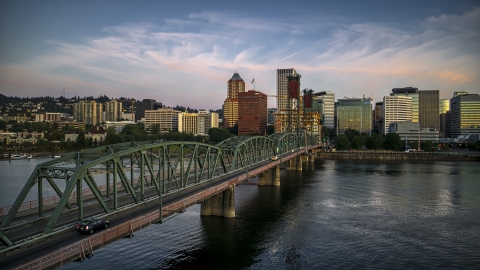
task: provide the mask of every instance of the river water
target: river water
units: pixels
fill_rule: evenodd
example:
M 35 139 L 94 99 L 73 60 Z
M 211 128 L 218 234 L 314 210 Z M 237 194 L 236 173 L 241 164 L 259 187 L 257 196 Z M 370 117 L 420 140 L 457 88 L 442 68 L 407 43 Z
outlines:
M 231 219 L 216 217 L 200 217 L 200 205 L 189 207 L 187 211 L 160 224 L 155 224 L 135 233 L 133 239 L 121 239 L 95 252 L 95 256 L 81 263 L 69 263 L 63 269 L 304 269 L 480 269 L 480 162 L 426 162 L 420 163 L 398 162 L 371 162 L 316 159 L 315 169 L 299 172 L 281 170 L 281 187 L 255 186 L 255 179 L 251 180 L 252 185 L 238 185 L 235 189 L 236 217 Z M 2 201 L 7 192 L 3 190 L 8 179 L 1 172 L 0 179 Z M 0 163 L 0 170 L 13 167 Z

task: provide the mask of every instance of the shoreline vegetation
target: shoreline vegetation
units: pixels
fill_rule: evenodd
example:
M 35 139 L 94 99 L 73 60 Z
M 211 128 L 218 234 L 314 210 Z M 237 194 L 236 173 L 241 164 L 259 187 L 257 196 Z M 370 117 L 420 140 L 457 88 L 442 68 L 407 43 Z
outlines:
M 443 160 L 447 161 L 457 160 L 480 161 L 480 153 L 472 151 L 472 153 L 454 152 L 403 152 L 382 150 L 376 151 L 364 150 L 366 151 L 344 151 L 322 152 L 316 152 L 315 154 L 316 158 L 321 159 L 343 159 L 366 160 L 429 160 L 434 161 Z

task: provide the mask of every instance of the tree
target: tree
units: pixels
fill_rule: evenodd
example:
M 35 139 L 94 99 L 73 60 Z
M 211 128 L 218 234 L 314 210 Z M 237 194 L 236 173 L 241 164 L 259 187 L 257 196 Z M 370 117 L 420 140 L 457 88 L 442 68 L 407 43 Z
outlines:
M 336 148 L 339 150 L 344 150 L 349 149 L 350 145 L 350 143 L 346 135 L 344 134 L 343 134 L 336 137 Z
M 151 124 L 149 128 L 150 134 L 156 135 L 159 134 L 160 130 L 160 125 L 158 124 Z
M 353 142 L 353 140 L 356 136 L 360 136 L 360 133 L 356 130 L 348 128 L 349 129 L 345 129 L 344 133 L 347 137 L 350 142 Z
M 475 150 L 480 151 L 480 140 L 476 142 L 474 148 L 475 146 Z
M 396 133 L 388 133 L 385 137 L 385 139 L 383 145 L 385 149 L 390 150 L 399 150 L 401 147 L 401 141 L 400 136 Z
M 363 145 L 365 145 L 363 136 L 359 135 L 357 136 L 356 136 L 352 139 L 351 146 L 354 149 L 361 150 Z
M 368 149 L 374 149 L 372 150 L 381 149 L 383 146 L 383 141 L 384 143 L 383 137 L 376 133 L 372 133 L 370 137 L 368 137 L 366 141 L 366 145 Z
M 275 133 L 275 129 L 273 125 L 268 125 L 266 131 L 267 135 L 270 135 Z
M 334 135 L 335 135 L 334 130 L 333 128 L 328 128 L 324 126 L 323 128 L 322 126 L 322 137 L 324 138 L 328 138 L 333 139 Z
M 107 135 L 105 139 L 105 143 L 106 145 L 113 144 L 122 143 L 123 141 L 123 137 L 117 134 L 116 135 L 115 128 L 112 126 L 111 126 L 107 128 Z
M 231 134 L 232 132 L 232 134 L 237 136 L 238 134 L 238 124 L 235 124 L 235 125 L 229 128 L 228 129 Z
M 89 137 L 85 139 L 84 144 L 85 148 L 91 148 L 93 144 L 93 142 L 92 137 Z
M 78 133 L 75 143 L 76 146 L 82 148 L 84 146 L 85 142 L 85 135 L 83 131 L 84 130 L 78 130 L 79 133 Z
M 426 151 L 432 151 L 434 147 L 433 143 L 430 141 L 426 141 L 421 143 L 421 148 Z
M 50 140 L 55 141 L 60 141 L 65 138 L 65 133 L 63 131 L 56 129 L 57 130 L 53 130 L 53 131 L 50 135 Z
M 209 135 L 210 141 L 217 143 L 229 138 L 233 136 L 231 133 L 229 133 L 227 129 L 221 128 L 210 128 L 208 133 Z
M 66 143 L 65 141 L 65 148 L 69 150 L 72 149 L 73 145 L 72 141 L 70 139 L 67 139 Z

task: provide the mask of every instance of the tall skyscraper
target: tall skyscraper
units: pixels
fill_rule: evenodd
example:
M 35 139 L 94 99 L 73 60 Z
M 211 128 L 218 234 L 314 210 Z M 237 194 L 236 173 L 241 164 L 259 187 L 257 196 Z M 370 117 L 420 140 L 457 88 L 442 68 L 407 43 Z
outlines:
M 328 128 L 335 128 L 335 92 L 331 91 L 327 91 L 325 92 L 315 93 L 314 95 L 314 99 L 324 100 L 323 101 L 323 126 L 327 127 Z
M 384 134 L 383 129 L 384 128 L 383 123 L 384 110 L 383 101 L 381 102 L 376 102 L 375 106 L 374 121 L 373 126 L 377 128 L 378 128 L 378 134 Z
M 384 135 L 388 134 L 389 130 L 389 124 L 396 122 L 401 122 L 412 121 L 412 96 L 398 95 L 400 96 L 385 96 L 383 100 L 384 107 L 383 126 L 384 126 L 383 131 Z
M 277 109 L 275 108 L 269 108 L 267 109 L 268 113 L 268 122 L 267 120 L 268 125 L 274 125 L 275 123 L 275 114 L 277 111 Z
M 73 106 L 74 120 L 88 124 L 95 125 L 103 122 L 102 116 L 103 114 L 103 107 L 101 103 L 97 103 L 93 100 L 89 101 L 80 101 Z
M 440 125 L 439 129 L 440 133 L 440 137 L 444 138 L 447 134 L 447 124 L 449 124 L 447 121 L 447 111 L 449 114 L 450 108 L 450 100 L 448 99 L 440 99 L 439 102 L 439 107 Z
M 448 99 L 440 99 L 439 102 L 439 114 L 444 114 L 448 111 L 450 110 L 450 100 Z
M 392 91 L 391 96 L 407 96 L 411 97 L 412 101 L 411 113 L 412 117 L 411 121 L 414 122 L 419 122 L 419 99 L 418 88 L 414 87 L 405 87 L 403 88 L 393 88 Z M 388 134 L 388 124 L 387 127 L 387 131 L 386 131 Z
M 200 135 L 208 135 L 210 128 L 218 128 L 218 113 L 214 112 L 203 111 L 199 111 L 198 113 L 198 117 L 197 124 L 198 125 L 197 130 L 197 134 Z
M 288 106 L 288 76 L 296 76 L 297 74 L 296 70 L 294 68 L 290 68 L 288 69 L 277 69 L 277 82 L 276 80 L 277 88 L 277 108 L 279 111 L 288 109 L 292 109 L 291 108 L 287 108 Z M 299 84 L 299 88 L 300 90 L 300 86 Z
M 122 118 L 122 103 L 116 100 L 111 100 L 113 101 L 105 102 L 105 121 L 117 121 Z
M 260 135 L 264 134 L 266 130 L 268 118 L 267 111 L 267 95 L 258 91 L 250 90 L 247 92 L 239 93 L 238 97 L 239 101 L 239 108 L 238 131 L 239 135 L 247 134 L 254 135 L 252 134 Z
M 231 127 L 238 123 L 238 94 L 245 92 L 245 82 L 240 76 L 237 71 L 236 71 L 232 77 L 228 82 L 228 87 L 227 98 L 224 102 L 223 106 L 224 118 L 223 122 L 225 127 Z
M 420 128 L 425 129 L 423 128 L 428 128 L 436 130 L 439 130 L 440 126 L 439 107 L 439 90 L 419 90 L 418 92 L 419 112 L 418 110 L 419 118 Z
M 480 134 L 480 95 L 476 94 L 454 93 L 454 97 L 450 99 L 450 136 L 456 139 L 459 135 L 466 134 Z

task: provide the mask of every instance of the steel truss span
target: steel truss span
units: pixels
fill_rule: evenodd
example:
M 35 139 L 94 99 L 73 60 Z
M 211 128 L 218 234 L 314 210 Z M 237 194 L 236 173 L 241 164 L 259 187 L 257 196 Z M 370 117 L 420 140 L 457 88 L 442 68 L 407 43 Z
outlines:
M 122 205 L 143 203 L 147 198 L 160 197 L 210 181 L 222 175 L 242 169 L 275 156 L 283 154 L 307 145 L 316 145 L 315 137 L 289 133 L 277 134 L 268 137 L 258 136 L 245 136 L 229 138 L 215 145 L 211 145 L 197 142 L 160 141 L 142 142 L 131 142 L 105 146 L 80 152 L 73 152 L 38 165 L 36 167 L 1 225 L 0 237 L 5 246 L 15 246 L 3 229 L 11 225 L 27 195 L 36 186 L 38 197 L 38 217 L 45 217 L 43 202 L 43 185 L 50 185 L 60 198 L 53 211 L 49 213 L 48 222 L 42 234 L 50 234 L 57 226 L 58 219 L 65 210 L 77 211 L 79 220 L 84 219 L 84 208 L 89 204 L 98 203 L 103 210 L 103 217 L 123 210 Z M 65 181 L 65 189 L 60 189 L 59 181 Z

